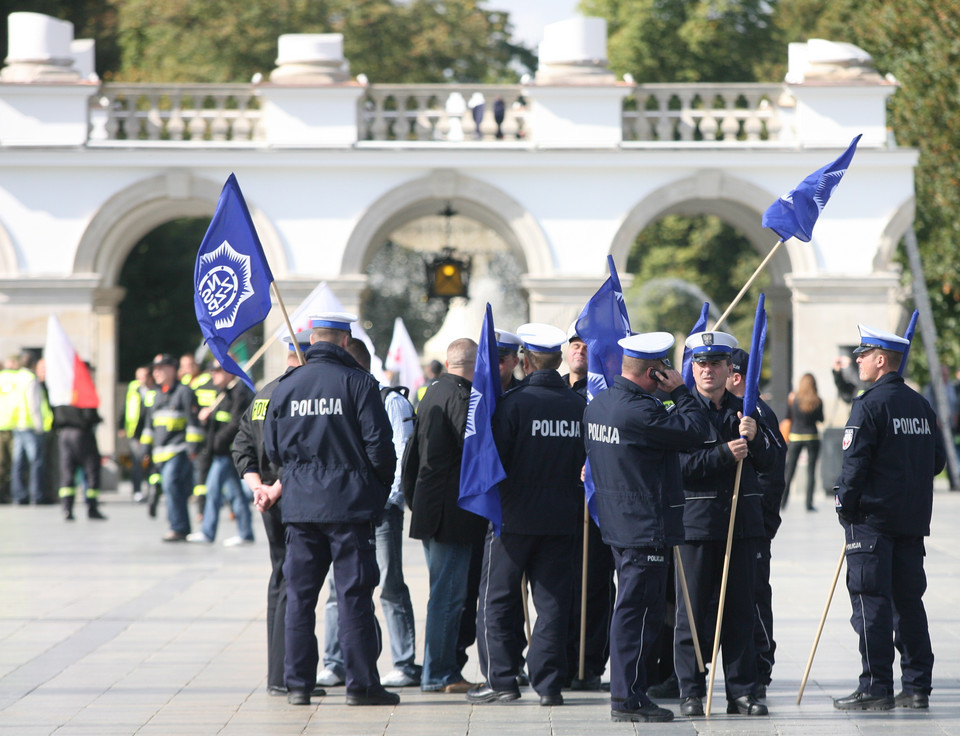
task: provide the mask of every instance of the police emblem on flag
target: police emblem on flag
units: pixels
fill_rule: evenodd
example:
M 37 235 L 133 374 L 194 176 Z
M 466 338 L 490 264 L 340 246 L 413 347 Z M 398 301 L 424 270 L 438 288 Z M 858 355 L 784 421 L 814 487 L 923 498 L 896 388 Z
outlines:
M 842 449 L 845 450 L 849 448 L 852 443 L 854 434 L 854 428 L 845 428 L 842 441 Z
M 218 248 L 210 253 L 199 256 L 199 266 L 201 274 L 197 284 L 197 293 L 217 328 L 222 329 L 232 327 L 236 319 L 240 305 L 255 293 L 251 280 L 251 257 L 235 251 L 225 239 Z

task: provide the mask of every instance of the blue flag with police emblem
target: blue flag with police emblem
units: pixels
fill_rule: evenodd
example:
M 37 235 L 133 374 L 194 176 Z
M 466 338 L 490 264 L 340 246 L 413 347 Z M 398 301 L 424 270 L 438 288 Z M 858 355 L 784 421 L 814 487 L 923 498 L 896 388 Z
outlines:
M 904 352 L 897 374 L 903 376 L 909 355 L 913 337 L 914 335 L 919 315 L 919 310 L 914 310 L 905 333 L 904 338 L 909 342 Z
M 498 355 L 492 310 L 488 302 L 479 339 L 463 446 L 458 507 L 488 519 L 492 525 L 494 534 L 499 536 L 502 523 L 502 508 L 497 484 L 506 478 L 493 437 L 492 419 L 501 390 Z
M 774 202 L 763 214 L 761 224 L 775 231 L 783 242 L 793 237 L 808 243 L 811 239 L 813 228 L 821 212 L 835 190 L 851 162 L 861 135 L 857 135 L 840 157 L 806 177 L 797 187 Z
M 759 380 L 766 335 L 767 320 L 765 309 L 765 295 L 761 293 L 758 300 L 751 342 L 750 355 L 745 380 L 745 391 L 743 401 L 743 416 L 749 416 L 755 411 L 759 395 Z
M 682 378 L 688 389 L 692 392 L 695 387 L 695 382 L 692 371 L 692 349 L 685 346 L 682 360 L 681 373 Z M 688 336 L 705 331 L 709 312 L 709 303 L 704 301 L 699 318 L 693 327 Z
M 205 341 L 216 358 L 227 371 L 241 378 L 254 391 L 254 383 L 229 354 L 230 345 L 244 332 L 264 320 L 271 308 L 270 287 L 273 277 L 235 176 L 231 173 L 223 188 L 214 215 L 198 251 L 194 274 L 195 290 L 194 299 L 196 316 Z
M 588 358 L 587 402 L 613 383 L 615 376 L 620 375 L 622 364 L 622 349 L 617 341 L 632 334 L 621 286 L 613 258 L 608 255 L 609 277 L 587 303 L 576 322 L 576 332 L 587 346 Z M 587 505 L 594 522 L 598 523 L 594 494 L 595 490 L 588 460 L 585 465 L 584 486 Z

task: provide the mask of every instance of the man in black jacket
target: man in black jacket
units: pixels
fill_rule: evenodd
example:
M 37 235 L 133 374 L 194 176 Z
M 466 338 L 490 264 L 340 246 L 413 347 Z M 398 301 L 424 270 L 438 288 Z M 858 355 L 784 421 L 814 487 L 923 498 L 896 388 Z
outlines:
M 909 342 L 897 335 L 860 325 L 861 343 L 856 350 L 860 378 L 868 386 L 853 402 L 850 417 L 844 430 L 842 468 L 836 489 L 836 506 L 846 537 L 847 584 L 853 611 L 851 622 L 858 635 L 863 669 L 856 692 L 833 703 L 840 710 L 886 710 L 894 707 L 927 708 L 932 684 L 933 655 L 922 596 L 926 588 L 923 538 L 929 535 L 933 498 L 933 478 L 945 467 L 946 451 L 935 413 L 927 401 L 905 384 L 898 371 Z M 900 652 L 902 691 L 893 698 L 894 648 Z
M 340 640 L 346 667 L 346 701 L 348 705 L 395 705 L 400 697 L 382 688 L 376 666 L 382 643 L 371 596 L 379 579 L 374 534 L 385 504 L 396 464 L 392 430 L 375 380 L 344 350 L 355 315 L 331 312 L 310 319 L 313 331 L 305 365 L 284 375 L 272 395 L 264 427 L 264 447 L 269 462 L 282 467 L 282 518 L 286 526 L 287 551 L 283 569 L 287 584 L 285 679 L 290 704 L 308 705 L 316 680 L 319 655 L 315 631 L 317 598 L 332 561 L 337 586 Z
M 88 518 L 92 520 L 106 520 L 99 507 L 101 457 L 94 432 L 96 426 L 102 420 L 95 408 L 79 408 L 72 406 L 52 406 L 54 419 L 53 426 L 57 434 L 60 471 L 59 495 L 65 520 L 74 521 L 73 511 L 76 493 L 75 477 L 78 467 L 83 469 L 86 489 L 85 494 Z
M 467 581 L 472 547 L 484 534 L 487 520 L 458 507 L 463 442 L 477 348 L 475 341 L 466 338 L 453 341 L 447 349 L 446 371 L 430 385 L 418 408 L 417 431 L 409 442 L 404 461 L 403 486 L 406 503 L 411 510 L 410 537 L 422 540 L 427 563 L 430 586 L 424 637 L 424 657 L 421 684 L 421 690 L 463 694 L 473 686 L 463 678 L 457 658 L 457 641 L 463 607 L 468 595 Z

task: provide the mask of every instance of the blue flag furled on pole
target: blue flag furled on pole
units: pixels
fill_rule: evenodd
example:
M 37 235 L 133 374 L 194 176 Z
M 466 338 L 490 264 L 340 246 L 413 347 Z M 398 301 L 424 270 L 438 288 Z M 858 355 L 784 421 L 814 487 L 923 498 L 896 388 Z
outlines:
M 199 249 L 194 274 L 195 290 L 194 299 L 196 316 L 205 341 L 224 369 L 240 378 L 254 391 L 253 382 L 229 354 L 230 345 L 244 332 L 264 320 L 271 308 L 270 286 L 273 277 L 235 176 L 231 173 L 223 188 L 215 212 Z
M 919 315 L 919 310 L 914 310 L 905 333 L 904 338 L 909 342 L 904 352 L 897 374 L 903 376 L 909 355 L 913 337 L 914 335 Z
M 620 375 L 622 364 L 622 349 L 618 343 L 620 339 L 631 335 L 630 325 L 621 287 L 613 258 L 608 256 L 610 275 L 586 305 L 576 322 L 576 332 L 587 346 L 588 362 L 587 398 L 589 402 L 601 391 L 612 385 L 615 376 Z M 591 516 L 596 524 L 598 518 L 594 498 L 594 487 L 589 465 L 587 460 L 584 483 L 587 505 Z
M 692 349 L 685 346 L 682 360 L 681 373 L 682 378 L 689 391 L 693 391 L 695 387 L 695 383 L 692 371 Z M 705 331 L 709 312 L 709 302 L 704 302 L 698 319 L 688 336 Z
M 501 390 L 498 355 L 492 310 L 488 302 L 479 341 L 464 438 L 458 503 L 459 507 L 485 518 L 491 522 L 495 535 L 499 536 L 502 523 L 502 507 L 497 484 L 506 478 L 494 441 L 491 422 Z
M 861 136 L 858 134 L 840 157 L 806 177 L 797 187 L 774 202 L 762 215 L 762 226 L 774 230 L 783 242 L 793 237 L 806 242 L 811 241 L 813 228 L 821 212 L 842 178 L 852 159 Z
M 750 355 L 745 380 L 745 391 L 743 401 L 743 416 L 749 416 L 755 411 L 759 395 L 759 380 L 766 337 L 767 319 L 765 309 L 765 296 L 762 292 L 759 296 L 751 341 Z

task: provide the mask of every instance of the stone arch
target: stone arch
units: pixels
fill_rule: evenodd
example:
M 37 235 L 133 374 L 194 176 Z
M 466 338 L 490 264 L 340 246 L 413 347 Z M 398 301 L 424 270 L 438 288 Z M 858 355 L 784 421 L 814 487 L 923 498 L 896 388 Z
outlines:
M 387 192 L 368 207 L 349 237 L 341 264 L 341 275 L 362 274 L 378 249 L 399 226 L 420 217 L 434 215 L 449 201 L 457 212 L 494 230 L 520 258 L 529 273 L 545 276 L 553 273 L 555 265 L 547 239 L 534 217 L 510 196 L 488 183 L 465 176 L 454 170 L 440 169 L 420 178 L 408 181 Z
M 891 270 L 891 262 L 895 254 L 900 241 L 906 232 L 912 225 L 915 219 L 915 199 L 911 197 L 903 202 L 888 221 L 881 235 L 877 250 L 872 265 L 873 272 L 887 272 Z
M 6 227 L 0 222 L 0 275 L 9 276 L 15 276 L 19 271 L 19 265 L 15 248 Z
M 760 224 L 762 213 L 777 196 L 770 193 L 755 185 L 717 170 L 708 170 L 671 183 L 655 191 L 635 205 L 625 217 L 613 239 L 610 251 L 617 263 L 625 263 L 637 234 L 649 224 L 666 215 L 715 215 L 739 230 L 762 256 L 766 256 L 776 243 L 776 236 Z M 774 284 L 784 285 L 786 274 L 796 270 L 812 270 L 816 268 L 816 259 L 812 248 L 805 244 L 801 247 L 781 247 L 766 268 Z
M 187 217 L 211 217 L 214 211 L 223 185 L 182 172 L 169 172 L 131 184 L 106 201 L 90 222 L 79 243 L 73 269 L 74 274 L 99 274 L 103 286 L 108 287 L 116 285 L 127 254 L 141 238 L 155 228 L 172 219 Z M 268 261 L 275 276 L 286 275 L 286 259 L 279 234 L 261 211 L 248 201 L 248 206 Z

